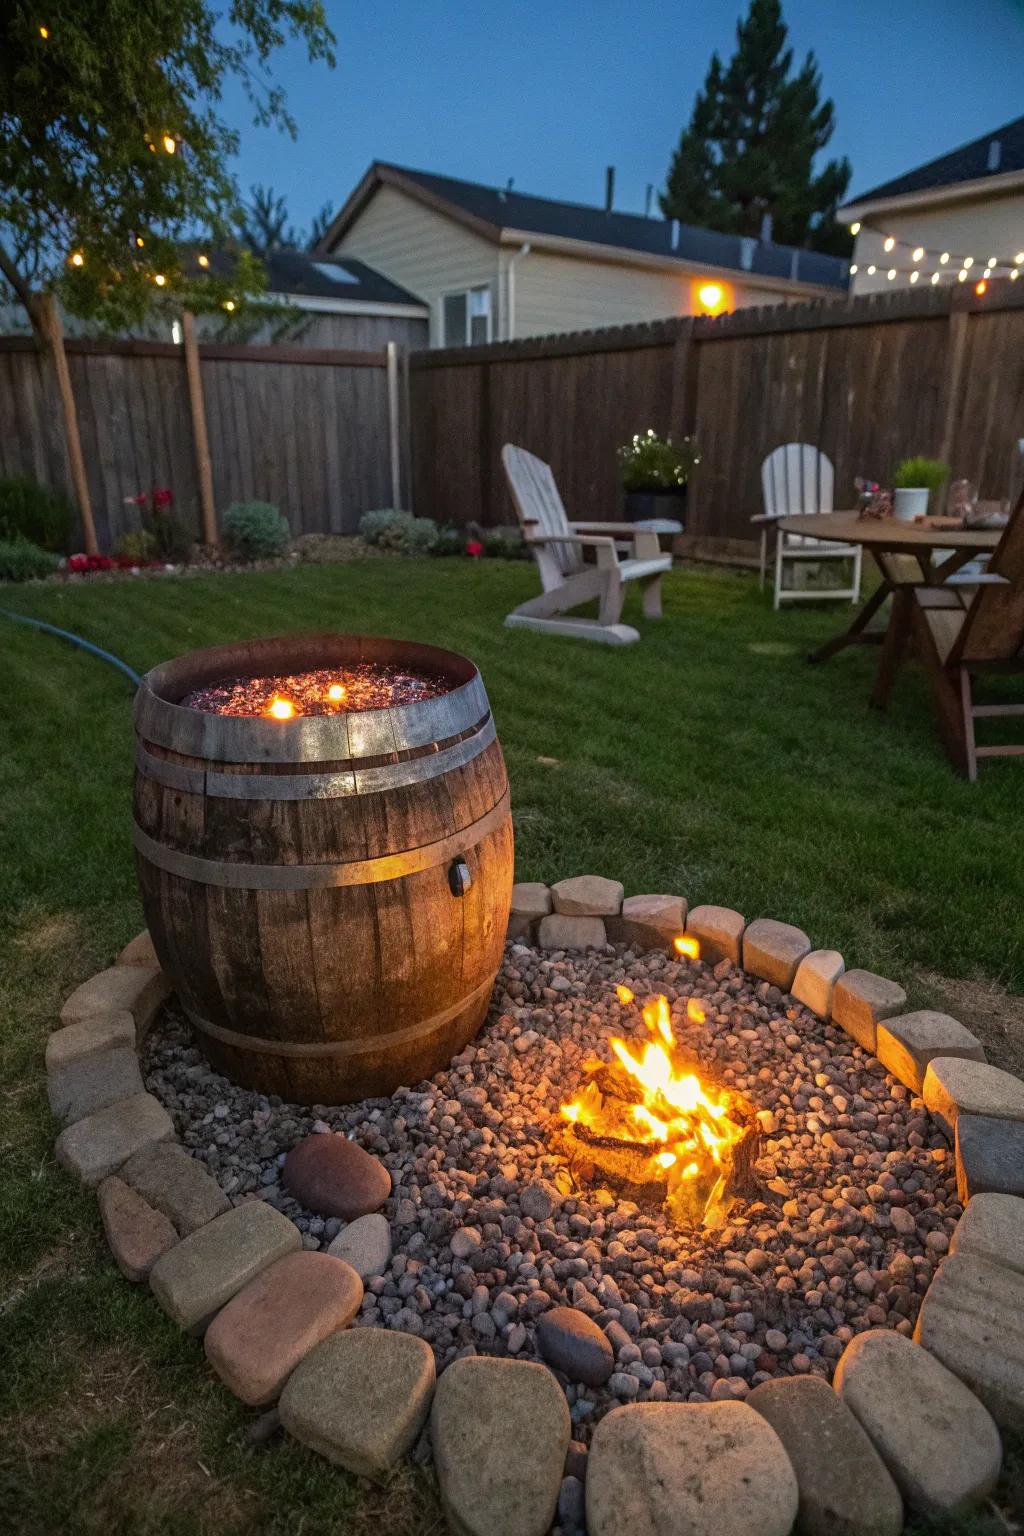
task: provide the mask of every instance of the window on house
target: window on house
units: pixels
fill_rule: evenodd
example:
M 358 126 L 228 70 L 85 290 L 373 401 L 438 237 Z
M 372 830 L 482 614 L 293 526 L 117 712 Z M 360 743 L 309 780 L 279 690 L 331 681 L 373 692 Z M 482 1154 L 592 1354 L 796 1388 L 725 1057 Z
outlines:
M 443 345 L 450 346 L 481 344 L 491 341 L 491 294 L 488 285 L 458 292 L 449 293 L 443 296 Z

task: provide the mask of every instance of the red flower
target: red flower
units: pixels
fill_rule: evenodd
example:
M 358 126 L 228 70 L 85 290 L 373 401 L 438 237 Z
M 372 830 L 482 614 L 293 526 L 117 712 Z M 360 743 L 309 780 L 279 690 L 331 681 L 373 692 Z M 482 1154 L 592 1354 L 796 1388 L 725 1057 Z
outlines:
M 465 552 L 470 556 L 474 558 L 480 558 L 484 552 L 484 546 L 479 540 L 469 540 L 465 546 Z
M 110 570 L 114 568 L 115 562 L 108 556 L 97 554 L 91 555 L 80 554 L 69 557 L 66 568 L 72 573 L 79 574 Z
M 152 501 L 154 508 L 165 508 L 171 506 L 174 500 L 173 493 L 170 488 L 155 488 L 152 493 Z

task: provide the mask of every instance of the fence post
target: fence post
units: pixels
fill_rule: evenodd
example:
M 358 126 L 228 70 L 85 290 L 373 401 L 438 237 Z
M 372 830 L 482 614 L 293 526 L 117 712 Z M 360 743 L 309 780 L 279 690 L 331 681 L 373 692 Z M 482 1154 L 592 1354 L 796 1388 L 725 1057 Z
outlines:
M 686 317 L 679 322 L 679 329 L 673 346 L 669 424 L 670 435 L 681 437 L 692 437 L 695 433 L 697 421 L 699 358 L 699 343 L 694 333 L 694 317 Z M 696 510 L 699 474 L 689 479 L 687 490 L 687 524 L 693 522 Z
M 214 500 L 211 460 L 204 404 L 199 352 L 196 336 L 194 315 L 186 309 L 182 315 L 182 337 L 186 367 L 191 421 L 192 425 L 203 530 L 203 540 L 206 545 L 216 547 L 219 543 Z
M 390 341 L 386 344 L 386 369 L 391 495 L 391 506 L 401 508 L 401 399 L 399 369 L 399 349 L 397 343 Z
M 61 317 L 52 293 L 44 292 L 35 298 L 37 318 L 49 344 L 55 369 L 64 420 L 65 442 L 69 471 L 75 498 L 81 519 L 86 554 L 97 554 L 99 550 L 81 445 L 76 408 L 67 361 Z

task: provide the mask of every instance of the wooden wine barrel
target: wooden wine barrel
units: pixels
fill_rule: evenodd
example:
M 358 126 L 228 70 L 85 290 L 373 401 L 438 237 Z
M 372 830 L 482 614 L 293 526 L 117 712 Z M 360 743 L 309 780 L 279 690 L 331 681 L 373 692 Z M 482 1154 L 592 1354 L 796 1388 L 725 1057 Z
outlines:
M 513 838 L 505 767 L 483 683 L 472 661 L 449 651 L 388 639 L 328 634 L 267 639 L 195 652 L 150 671 L 136 698 L 135 847 L 143 905 L 156 951 L 212 1063 L 239 1084 L 300 1103 L 328 1104 L 388 1093 L 437 1072 L 475 1034 L 485 1015 L 505 940 L 513 874 Z M 179 703 L 195 689 L 230 676 L 269 676 L 358 663 L 384 663 L 443 675 L 451 690 L 435 698 L 387 709 L 275 720 L 204 713 Z

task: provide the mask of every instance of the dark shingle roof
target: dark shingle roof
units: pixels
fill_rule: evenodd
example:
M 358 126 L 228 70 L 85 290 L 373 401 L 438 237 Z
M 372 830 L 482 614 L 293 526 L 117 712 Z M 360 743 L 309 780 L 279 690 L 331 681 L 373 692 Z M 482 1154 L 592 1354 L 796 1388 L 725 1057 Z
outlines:
M 847 264 L 843 259 L 795 248 L 749 240 L 663 219 L 612 211 L 595 206 L 554 200 L 390 164 L 386 168 L 493 227 L 588 242 L 771 277 L 794 279 L 815 284 L 846 287 Z
M 271 252 L 264 260 L 267 292 L 279 295 L 423 307 L 424 301 L 363 262 L 347 256 L 318 256 L 302 251 L 283 250 Z M 235 257 L 230 251 L 214 251 L 210 257 L 212 269 L 223 276 L 234 269 Z
M 915 169 L 848 200 L 849 205 L 878 201 L 907 194 L 1024 170 L 1024 117 L 1020 117 Z M 997 156 L 990 151 L 993 142 L 999 145 Z
M 268 290 L 277 293 L 371 302 L 422 306 L 422 300 L 361 261 L 350 257 L 318 257 L 304 252 L 280 251 L 272 253 L 266 261 Z

